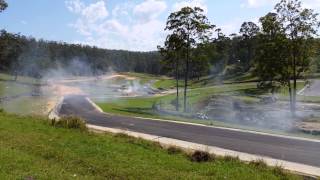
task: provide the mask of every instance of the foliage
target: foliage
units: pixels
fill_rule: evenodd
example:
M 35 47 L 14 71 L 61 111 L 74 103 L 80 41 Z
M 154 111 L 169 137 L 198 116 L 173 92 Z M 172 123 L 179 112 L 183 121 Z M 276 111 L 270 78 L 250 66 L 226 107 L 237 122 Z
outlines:
M 255 23 L 251 22 L 244 22 L 241 26 L 240 31 L 241 36 L 242 34 L 242 41 L 239 43 L 243 44 L 241 45 L 246 48 L 246 56 L 244 60 L 246 61 L 240 63 L 245 66 L 246 71 L 249 69 L 252 63 L 253 58 L 255 54 L 256 36 L 259 33 L 260 29 Z
M 6 71 L 13 74 L 26 75 L 38 78 L 46 74 L 49 70 L 53 69 L 66 68 L 72 66 L 74 62 L 79 62 L 85 65 L 90 71 L 85 71 L 82 69 L 73 68 L 69 70 L 71 74 L 80 75 L 96 75 L 107 71 L 111 68 L 116 71 L 131 71 L 156 74 L 161 73 L 160 56 L 158 52 L 134 52 L 122 50 L 109 50 L 78 44 L 69 44 L 61 42 L 47 41 L 41 39 L 37 40 L 31 37 L 27 37 L 22 35 L 9 33 L 4 30 L 2 30 L 0 34 L 0 67 L 2 71 Z
M 65 116 L 58 120 L 54 119 L 50 122 L 52 126 L 57 127 L 67 128 L 70 129 L 79 129 L 83 131 L 87 130 L 86 124 L 84 120 L 75 116 Z
M 6 0 L 0 0 L 0 12 L 4 11 L 8 6 L 8 4 L 4 1 Z
M 202 9 L 198 7 L 190 8 L 192 7 L 183 7 L 182 9 L 176 12 L 171 13 L 168 17 L 165 30 L 170 31 L 169 39 L 174 36 L 174 41 L 168 41 L 171 42 L 179 42 L 177 48 L 175 48 L 173 52 L 180 58 L 182 59 L 183 66 L 184 82 L 184 111 L 187 112 L 187 93 L 188 83 L 189 77 L 194 68 L 197 73 L 201 72 L 204 66 L 202 64 L 204 58 L 200 56 L 195 56 L 200 54 L 194 53 L 194 49 L 200 48 L 201 45 L 208 43 L 210 37 L 212 33 L 211 31 L 215 26 L 210 24 L 207 18 L 204 14 Z M 176 71 L 180 70 L 176 67 Z M 178 88 L 178 82 L 177 85 Z
M 314 37 L 316 34 L 316 30 L 320 23 L 317 18 L 318 14 L 314 13 L 313 10 L 302 8 L 300 0 L 281 0 L 275 7 L 276 13 L 270 13 L 260 19 L 264 30 L 259 35 L 259 52 L 257 58 L 257 67 L 256 72 L 261 78 L 261 80 L 280 81 L 282 85 L 288 86 L 290 98 L 290 105 L 292 114 L 295 116 L 297 88 L 297 79 L 303 77 L 309 69 L 311 57 L 315 56 L 313 49 Z M 291 81 L 293 81 L 293 86 L 291 85 Z
M 191 161 L 198 162 L 207 162 L 213 159 L 213 155 L 212 157 L 208 152 L 202 151 L 196 151 L 194 152 L 190 155 L 190 157 Z
M 269 13 L 260 19 L 262 26 L 262 31 L 258 35 L 258 39 L 257 56 L 255 57 L 256 67 L 254 72 L 256 76 L 260 77 L 260 81 L 267 81 L 271 82 L 275 80 L 280 82 L 285 85 L 290 74 L 287 68 L 288 67 L 287 56 L 288 52 L 287 51 L 287 46 L 288 42 L 281 26 L 281 23 L 278 21 L 276 13 Z

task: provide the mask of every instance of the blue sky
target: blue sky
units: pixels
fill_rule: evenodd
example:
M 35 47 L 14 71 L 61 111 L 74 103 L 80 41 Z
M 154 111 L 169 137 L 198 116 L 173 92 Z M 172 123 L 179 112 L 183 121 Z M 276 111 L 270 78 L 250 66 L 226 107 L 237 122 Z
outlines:
M 161 45 L 165 37 L 164 27 L 167 16 L 172 12 L 184 6 L 199 6 L 205 9 L 207 15 L 210 21 L 222 29 L 224 33 L 229 34 L 238 32 L 242 22 L 247 21 L 257 22 L 258 18 L 272 10 L 276 0 L 7 0 L 9 7 L 7 10 L 0 14 L 0 28 L 8 31 L 38 38 L 42 38 L 48 40 L 63 41 L 71 43 L 79 43 L 93 45 L 104 48 L 113 49 L 123 49 L 139 51 L 144 51 L 155 50 L 157 45 Z M 313 8 L 318 11 L 320 8 L 320 0 L 303 0 L 304 6 Z

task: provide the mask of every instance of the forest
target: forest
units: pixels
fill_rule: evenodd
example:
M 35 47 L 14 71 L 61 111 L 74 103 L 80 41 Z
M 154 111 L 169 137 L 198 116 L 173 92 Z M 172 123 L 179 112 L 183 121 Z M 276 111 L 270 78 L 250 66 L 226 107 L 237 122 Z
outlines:
M 96 47 L 92 47 L 87 45 L 75 44 L 70 44 L 63 42 L 58 42 L 42 40 L 43 39 L 37 40 L 32 37 L 28 37 L 18 34 L 9 33 L 4 30 L 0 31 L 0 67 L 2 71 L 13 74 L 25 75 L 35 77 L 41 77 L 47 70 L 54 69 L 61 67 L 67 67 L 76 60 L 87 65 L 92 69 L 91 74 L 87 74 L 87 72 L 82 72 L 81 69 L 73 69 L 71 73 L 78 75 L 98 75 L 108 71 L 112 68 L 112 70 L 121 72 L 122 71 L 130 71 L 154 74 L 160 74 L 161 70 L 159 65 L 160 57 L 159 53 L 155 52 L 132 52 L 124 50 L 108 50 Z

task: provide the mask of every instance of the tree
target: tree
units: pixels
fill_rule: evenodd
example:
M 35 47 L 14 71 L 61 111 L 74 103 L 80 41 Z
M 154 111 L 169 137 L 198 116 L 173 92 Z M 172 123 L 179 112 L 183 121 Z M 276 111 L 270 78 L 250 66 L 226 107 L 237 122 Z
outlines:
M 191 73 L 190 77 L 192 78 L 196 78 L 200 81 L 200 77 L 205 75 L 208 74 L 210 65 L 209 64 L 207 50 L 208 52 L 208 48 L 207 45 L 209 44 L 202 44 L 197 47 L 197 48 L 193 50 L 191 61 Z
M 275 7 L 279 20 L 283 26 L 283 30 L 288 38 L 288 64 L 287 68 L 290 73 L 287 84 L 288 84 L 290 94 L 291 110 L 292 114 L 295 115 L 296 103 L 297 79 L 303 76 L 304 73 L 308 70 L 310 57 L 312 56 L 312 51 L 310 51 L 312 44 L 312 38 L 316 35 L 317 27 L 319 27 L 318 14 L 314 13 L 313 9 L 308 9 L 302 8 L 300 0 L 281 0 Z M 293 88 L 291 85 L 291 80 L 293 80 Z
M 181 67 L 180 66 L 180 57 L 181 57 L 184 45 L 183 43 L 184 43 L 183 39 L 176 34 L 171 34 L 167 36 L 167 37 L 163 47 L 158 46 L 158 48 L 163 58 L 161 61 L 164 69 L 168 72 L 173 72 L 176 80 L 176 99 L 175 101 L 176 111 L 179 111 L 179 76 Z
M 6 0 L 0 0 L 0 12 L 4 11 L 8 6 L 8 4 L 4 1 Z
M 185 45 L 183 48 L 185 52 L 183 57 L 185 66 L 184 71 L 184 111 L 187 112 L 187 94 L 188 80 L 189 76 L 192 50 L 197 48 L 199 44 L 201 44 L 208 41 L 211 35 L 211 31 L 215 26 L 210 24 L 207 18 L 204 14 L 202 9 L 198 7 L 190 8 L 192 7 L 184 7 L 179 11 L 171 13 L 168 17 L 165 30 L 171 31 L 171 34 L 176 34 L 183 39 Z
M 261 32 L 257 35 L 258 39 L 257 44 L 258 44 L 256 52 L 255 61 L 255 68 L 254 75 L 258 76 L 261 82 L 269 82 L 272 88 L 274 88 L 273 83 L 275 81 L 280 82 L 281 85 L 288 85 L 288 80 L 290 77 L 290 72 L 288 68 L 288 61 L 287 54 L 288 56 L 287 45 L 288 41 L 284 32 L 282 26 L 277 17 L 277 13 L 269 13 L 260 19 L 262 27 Z
M 256 36 L 260 30 L 258 26 L 255 23 L 251 22 L 245 22 L 241 25 L 240 34 L 242 35 L 243 39 L 242 41 L 244 45 L 247 49 L 246 55 L 245 59 L 240 62 L 243 63 L 245 71 L 246 71 L 249 69 L 252 62 L 252 60 L 254 56 L 254 51 Z
M 214 39 L 215 47 L 216 53 L 217 51 L 217 57 L 215 58 L 218 58 L 220 62 L 219 61 L 218 70 L 219 68 L 222 72 L 225 69 L 228 64 L 229 58 L 230 40 L 231 39 L 224 34 L 223 34 L 221 29 L 219 28 L 218 27 L 215 31 L 217 34 L 217 38 Z

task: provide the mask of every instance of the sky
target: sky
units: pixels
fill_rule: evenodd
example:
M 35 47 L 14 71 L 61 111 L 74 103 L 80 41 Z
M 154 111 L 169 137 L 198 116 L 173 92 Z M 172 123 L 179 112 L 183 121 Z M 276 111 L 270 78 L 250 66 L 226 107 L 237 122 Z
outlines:
M 162 45 L 166 35 L 164 29 L 167 18 L 171 12 L 176 11 L 185 6 L 197 6 L 202 8 L 211 23 L 222 29 L 225 34 L 238 33 L 241 25 L 245 21 L 252 21 L 258 24 L 258 18 L 273 10 L 276 0 L 6 0 L 9 6 L 5 11 L 0 14 L 0 29 L 4 29 L 10 32 L 16 33 L 41 39 L 84 44 L 110 49 L 120 49 L 136 51 L 149 51 L 156 50 L 157 45 Z M 304 7 L 316 9 L 316 12 L 320 12 L 320 0 L 302 0 Z

